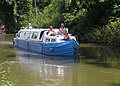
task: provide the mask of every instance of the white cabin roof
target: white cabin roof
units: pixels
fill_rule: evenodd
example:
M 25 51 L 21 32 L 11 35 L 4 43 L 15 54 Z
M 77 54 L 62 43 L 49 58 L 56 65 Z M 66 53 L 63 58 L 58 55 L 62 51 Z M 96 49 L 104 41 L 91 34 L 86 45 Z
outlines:
M 31 32 L 35 32 L 38 31 L 36 32 L 44 31 L 48 31 L 49 29 L 50 28 L 45 29 L 47 28 L 43 29 L 44 28 L 38 28 L 36 29 L 23 29 L 19 30 L 19 32 L 23 31 L 24 32 L 30 31 Z M 56 32 L 58 32 L 60 30 L 56 28 L 52 29 Z
M 50 30 L 48 29 L 43 29 L 39 28 L 41 29 L 22 29 L 18 31 L 26 31 L 24 32 L 29 31 L 39 31 Z

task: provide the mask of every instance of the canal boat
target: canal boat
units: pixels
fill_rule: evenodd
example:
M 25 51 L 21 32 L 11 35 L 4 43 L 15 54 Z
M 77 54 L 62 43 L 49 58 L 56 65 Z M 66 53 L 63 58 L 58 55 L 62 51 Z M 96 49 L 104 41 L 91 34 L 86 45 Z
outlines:
M 77 54 L 78 52 L 78 48 L 79 50 L 80 45 L 76 39 L 76 37 L 71 35 L 69 40 L 64 39 L 64 35 L 57 35 L 57 34 L 53 36 L 50 35 L 48 31 L 50 29 L 46 29 L 40 28 L 38 29 L 22 29 L 17 32 L 15 37 L 13 39 L 13 45 L 16 47 L 24 49 L 30 51 L 43 54 L 47 55 L 58 56 L 73 56 Z M 58 29 L 54 29 L 55 33 L 56 33 L 60 30 Z

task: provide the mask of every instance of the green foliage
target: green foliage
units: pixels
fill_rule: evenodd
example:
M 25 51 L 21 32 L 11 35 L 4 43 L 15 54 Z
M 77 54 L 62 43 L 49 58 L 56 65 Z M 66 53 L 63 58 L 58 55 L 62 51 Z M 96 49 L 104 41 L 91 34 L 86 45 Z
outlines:
M 61 23 L 58 23 L 62 20 L 60 20 L 61 18 L 60 7 L 60 3 L 62 3 L 62 1 L 60 0 L 56 1 L 54 0 L 49 6 L 44 8 L 43 13 L 43 21 L 44 19 L 43 23 L 44 25 L 42 26 L 47 26 L 48 27 L 50 25 L 59 26 L 57 25 Z
M 79 3 L 80 5 L 75 7 L 77 8 L 75 9 L 79 8 L 79 10 L 74 10 L 71 14 L 71 12 L 66 15 L 65 16 L 65 21 L 68 21 L 65 23 L 67 23 L 70 28 L 70 29 L 73 34 L 77 34 L 79 37 L 79 41 L 84 42 L 97 43 L 109 45 L 120 45 L 117 43 L 119 43 L 117 39 L 120 37 L 115 35 L 117 34 L 116 31 L 117 33 L 119 29 L 118 27 L 120 26 L 116 27 L 112 27 L 117 29 L 111 30 L 112 28 L 109 27 L 112 22 L 117 22 L 117 20 L 118 20 L 120 16 L 119 5 L 120 1 L 110 0 L 111 1 L 107 0 L 86 0 L 84 1 L 80 1 Z M 116 33 L 116 34 L 112 34 L 109 34 L 108 30 L 105 34 L 106 29 L 110 29 L 112 33 Z M 102 37 L 95 34 L 103 35 Z M 79 11 L 81 16 L 78 16 Z M 111 37 L 111 35 L 113 36 L 114 35 L 114 37 Z M 111 42 L 112 40 L 112 44 Z M 85 11 L 82 11 L 83 10 Z M 107 35 L 108 34 L 110 35 Z M 101 41 L 102 40 L 104 41 Z
M 0 82 L 0 86 L 15 86 L 13 82 L 8 80 L 9 79 L 5 78 L 4 74 L 2 77 L 2 80 Z
M 120 46 L 120 18 L 118 21 L 109 23 L 109 24 L 105 26 L 99 30 L 98 29 L 95 33 L 95 35 L 97 38 L 96 37 L 97 42 L 107 45 L 109 45 Z
M 14 32 L 16 28 L 19 29 L 19 27 L 24 26 L 26 27 L 27 26 L 29 22 L 31 22 L 33 27 L 49 27 L 49 25 L 53 25 L 55 27 L 59 27 L 61 22 L 65 23 L 66 27 L 68 27 L 70 32 L 73 34 L 78 35 L 80 43 L 81 42 L 88 42 L 104 44 L 109 45 L 119 45 L 118 42 L 119 37 L 115 36 L 118 35 L 119 26 L 120 10 L 120 0 L 1 0 L 0 7 L 0 20 L 2 20 L 8 27 L 10 33 Z M 113 22 L 117 24 L 118 24 L 118 26 L 117 26 L 113 25 Z M 113 44 L 113 41 L 117 41 L 115 42 Z M 102 39 L 104 36 L 104 40 Z
M 45 7 L 46 7 L 54 0 L 33 0 L 34 6 L 35 7 L 36 7 L 41 11 L 43 11 Z M 36 2 L 35 3 L 35 1 L 36 1 Z

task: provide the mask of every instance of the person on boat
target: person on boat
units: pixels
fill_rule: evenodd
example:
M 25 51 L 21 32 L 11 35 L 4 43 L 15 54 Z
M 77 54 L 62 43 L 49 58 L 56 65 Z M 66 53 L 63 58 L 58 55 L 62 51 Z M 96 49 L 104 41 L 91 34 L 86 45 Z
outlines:
M 59 29 L 58 34 L 60 35 L 64 35 L 67 31 L 63 23 L 62 23 L 60 28 Z
M 28 29 L 32 29 L 32 24 L 30 23 L 28 23 Z
M 55 36 L 56 34 L 54 30 L 53 31 L 53 26 L 50 26 L 48 31 L 48 35 L 51 36 Z
M 6 34 L 8 31 L 7 26 L 5 24 L 2 30 L 2 34 Z
M 53 27 L 54 26 L 49 26 L 49 28 L 48 32 L 54 32 Z
M 64 34 L 64 39 L 66 40 L 70 40 L 71 39 L 70 36 L 66 30 Z

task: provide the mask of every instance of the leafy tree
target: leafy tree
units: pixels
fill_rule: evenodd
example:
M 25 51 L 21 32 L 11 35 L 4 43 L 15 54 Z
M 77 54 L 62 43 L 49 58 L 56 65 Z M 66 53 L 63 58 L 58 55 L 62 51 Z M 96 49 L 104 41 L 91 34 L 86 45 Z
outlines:
M 16 27 L 26 26 L 30 22 L 32 23 L 33 27 L 49 27 L 47 26 L 52 25 L 55 27 L 59 27 L 62 22 L 65 23 L 66 27 L 68 27 L 70 32 L 73 34 L 74 34 L 78 35 L 80 43 L 81 42 L 91 42 L 110 45 L 118 45 L 119 42 L 113 43 L 114 39 L 119 39 L 116 34 L 118 34 L 119 30 L 118 25 L 119 27 L 120 11 L 120 0 L 0 0 L 0 20 L 2 20 L 9 28 L 9 32 L 14 32 Z M 113 33 L 117 33 L 115 34 L 109 34 L 110 29 Z M 114 35 L 114 37 L 109 36 L 111 35 Z M 104 32 L 105 34 L 102 33 Z M 102 43 L 101 41 L 102 38 Z M 114 31 L 113 29 L 114 27 Z

